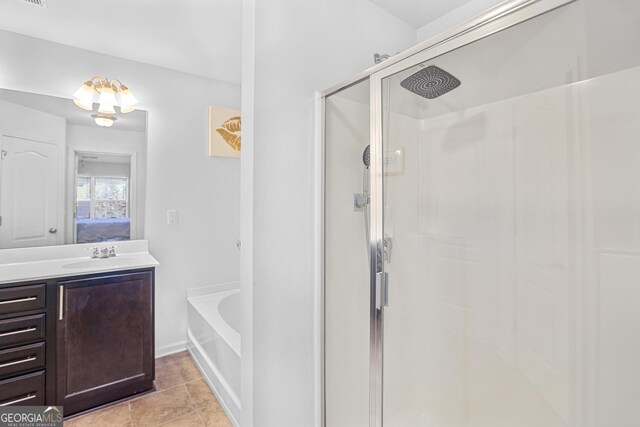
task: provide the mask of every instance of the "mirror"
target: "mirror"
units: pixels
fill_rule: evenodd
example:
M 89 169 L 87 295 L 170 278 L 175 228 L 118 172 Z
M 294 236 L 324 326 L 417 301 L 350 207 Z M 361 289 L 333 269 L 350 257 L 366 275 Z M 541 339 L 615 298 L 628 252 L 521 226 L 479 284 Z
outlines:
M 146 168 L 146 133 L 147 113 L 139 110 L 120 115 L 112 128 L 99 127 L 90 112 L 80 109 L 69 99 L 4 89 L 0 89 L 0 249 L 82 243 L 113 242 L 143 238 L 144 188 Z

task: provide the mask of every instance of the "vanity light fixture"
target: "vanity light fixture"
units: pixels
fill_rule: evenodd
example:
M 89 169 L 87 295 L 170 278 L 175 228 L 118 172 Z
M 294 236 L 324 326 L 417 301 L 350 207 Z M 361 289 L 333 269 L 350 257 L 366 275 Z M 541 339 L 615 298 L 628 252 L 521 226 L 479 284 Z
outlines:
M 138 101 L 127 86 L 118 80 L 111 80 L 98 76 L 94 76 L 83 84 L 74 94 L 74 103 L 79 107 L 88 111 L 94 111 L 94 103 L 98 103 L 97 114 L 92 115 L 97 125 L 104 127 L 111 127 L 117 119 L 115 115 L 117 112 L 115 107 L 119 107 L 120 113 L 124 114 L 135 111 L 134 105 L 138 104 Z
M 105 127 L 111 127 L 117 119 L 116 117 L 106 114 L 94 114 L 90 116 L 95 119 L 95 121 L 98 126 Z

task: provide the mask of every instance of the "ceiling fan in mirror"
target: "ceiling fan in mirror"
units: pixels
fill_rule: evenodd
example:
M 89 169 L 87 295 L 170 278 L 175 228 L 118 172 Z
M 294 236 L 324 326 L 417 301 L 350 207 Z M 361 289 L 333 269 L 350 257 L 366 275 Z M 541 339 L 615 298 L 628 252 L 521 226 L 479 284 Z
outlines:
M 118 107 L 120 113 L 125 114 L 135 110 L 134 106 L 139 102 L 132 93 L 130 89 L 117 79 L 111 80 L 99 76 L 95 76 L 85 82 L 74 94 L 74 103 L 79 107 L 88 111 L 94 111 L 94 104 L 97 103 L 98 107 L 95 114 L 91 115 L 97 125 L 104 127 L 111 127 L 117 119 L 116 114 L 117 114 L 116 107 Z

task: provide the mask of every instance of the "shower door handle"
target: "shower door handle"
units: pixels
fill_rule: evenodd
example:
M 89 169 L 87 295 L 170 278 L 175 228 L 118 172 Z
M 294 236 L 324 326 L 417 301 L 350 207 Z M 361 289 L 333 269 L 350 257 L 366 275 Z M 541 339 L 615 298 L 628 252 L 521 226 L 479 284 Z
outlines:
M 388 306 L 388 292 L 389 274 L 386 272 L 377 272 L 376 275 L 376 309 L 381 310 L 383 307 Z

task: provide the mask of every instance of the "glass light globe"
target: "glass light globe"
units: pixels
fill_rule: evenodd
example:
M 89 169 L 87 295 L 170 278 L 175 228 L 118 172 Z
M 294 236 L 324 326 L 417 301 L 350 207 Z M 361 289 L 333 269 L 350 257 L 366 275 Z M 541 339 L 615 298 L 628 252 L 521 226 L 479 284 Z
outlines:
M 117 105 L 117 101 L 115 96 L 115 92 L 111 86 L 103 86 L 97 89 L 100 94 L 98 99 L 98 103 L 101 104 L 111 105 L 112 106 Z
M 104 114 L 115 114 L 116 112 L 114 106 L 115 105 L 110 104 L 100 103 L 99 105 L 98 112 Z
M 83 109 L 88 111 L 92 111 L 93 109 L 93 104 L 90 100 L 89 102 L 77 99 L 75 99 L 73 100 L 74 104 Z
M 122 113 L 128 113 L 134 111 L 133 105 L 137 105 L 138 101 L 132 93 L 127 86 L 122 85 L 122 89 L 119 93 L 120 97 L 120 109 Z
M 93 83 L 91 81 L 87 81 L 73 94 L 74 98 L 82 100 L 88 101 L 93 99 L 94 89 Z
M 114 123 L 116 119 L 117 118 L 109 116 L 99 114 L 95 114 L 91 116 L 94 118 L 95 122 L 98 126 L 105 127 L 109 127 L 113 126 Z
M 93 84 L 91 81 L 86 81 L 74 94 L 74 102 L 77 106 L 86 110 L 92 110 L 94 96 L 95 92 Z

